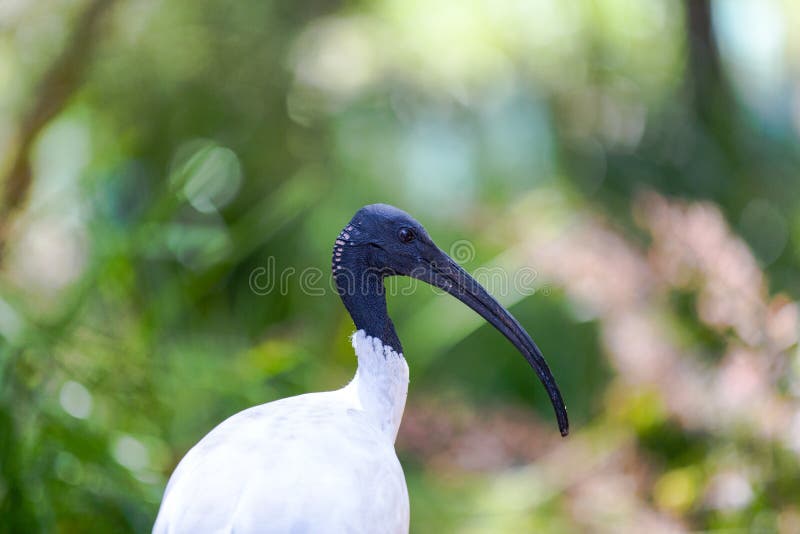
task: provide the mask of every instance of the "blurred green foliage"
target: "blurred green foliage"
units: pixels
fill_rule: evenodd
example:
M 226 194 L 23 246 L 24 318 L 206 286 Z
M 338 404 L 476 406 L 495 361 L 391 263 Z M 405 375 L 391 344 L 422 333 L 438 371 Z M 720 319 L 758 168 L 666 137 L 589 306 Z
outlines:
M 800 7 L 792 0 L 605 2 L 509 1 L 239 2 L 141 0 L 11 1 L 0 4 L 0 144 L 3 160 L 0 229 L 0 532 L 144 532 L 150 530 L 167 477 L 186 450 L 222 419 L 246 407 L 302 392 L 342 387 L 356 364 L 348 340 L 353 326 L 327 281 L 331 242 L 355 210 L 371 201 L 392 203 L 417 216 L 444 250 L 469 239 L 466 269 L 536 270 L 527 290 L 488 285 L 525 325 L 547 355 L 573 417 L 573 435 L 558 439 L 547 400 L 527 365 L 501 337 L 458 303 L 422 287 L 388 302 L 411 366 L 410 401 L 397 446 L 408 476 L 414 532 L 661 531 L 726 528 L 790 532 L 800 530 L 800 363 L 797 352 L 797 299 L 800 294 L 800 47 Z M 254 274 L 278 273 L 271 291 L 260 291 Z

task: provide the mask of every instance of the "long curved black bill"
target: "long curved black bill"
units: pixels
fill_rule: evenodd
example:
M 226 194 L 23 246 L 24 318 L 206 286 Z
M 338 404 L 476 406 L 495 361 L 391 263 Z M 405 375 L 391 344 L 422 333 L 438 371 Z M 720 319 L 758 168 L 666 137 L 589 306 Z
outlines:
M 410 275 L 441 289 L 454 296 L 480 315 L 505 336 L 522 354 L 537 374 L 548 394 L 555 412 L 561 435 L 566 436 L 569 431 L 567 411 L 557 384 L 539 348 L 517 320 L 470 275 L 445 253 L 439 249 L 439 257 Z

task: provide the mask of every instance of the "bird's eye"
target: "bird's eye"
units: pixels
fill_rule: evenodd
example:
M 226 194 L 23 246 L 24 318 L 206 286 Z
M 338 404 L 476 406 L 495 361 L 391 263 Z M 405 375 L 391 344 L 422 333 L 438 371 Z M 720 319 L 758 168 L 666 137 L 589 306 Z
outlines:
M 415 238 L 415 234 L 412 228 L 404 227 L 399 230 L 398 235 L 399 240 L 404 243 L 408 243 L 412 242 Z

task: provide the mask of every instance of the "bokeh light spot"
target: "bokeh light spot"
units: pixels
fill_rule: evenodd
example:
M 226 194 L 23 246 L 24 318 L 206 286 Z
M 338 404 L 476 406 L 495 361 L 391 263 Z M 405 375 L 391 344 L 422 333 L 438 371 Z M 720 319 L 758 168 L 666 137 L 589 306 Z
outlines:
M 698 488 L 697 473 L 691 468 L 683 468 L 669 471 L 662 476 L 656 483 L 654 487 L 654 498 L 658 506 L 665 510 L 682 513 L 689 509 L 693 504 L 697 496 Z
M 69 414 L 76 418 L 83 419 L 88 418 L 91 413 L 93 401 L 91 393 L 80 383 L 73 381 L 66 381 L 60 389 L 59 400 L 62 408 Z
M 183 145 L 177 152 L 173 162 L 173 173 L 170 180 L 174 188 L 179 188 L 187 200 L 194 208 L 203 213 L 212 213 L 225 206 L 235 198 L 242 181 L 241 167 L 237 155 L 230 149 L 205 140 L 196 140 Z
M 129 435 L 125 435 L 116 440 L 113 450 L 114 458 L 122 465 L 133 471 L 137 471 L 147 468 L 150 462 L 150 456 L 147 447 L 139 440 Z

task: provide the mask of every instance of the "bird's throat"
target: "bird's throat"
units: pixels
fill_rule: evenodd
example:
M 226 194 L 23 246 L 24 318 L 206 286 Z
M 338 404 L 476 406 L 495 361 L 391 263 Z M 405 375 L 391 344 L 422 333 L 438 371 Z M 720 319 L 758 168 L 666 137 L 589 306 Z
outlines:
M 337 290 L 357 329 L 362 330 L 369 336 L 376 338 L 399 354 L 404 352 L 394 326 L 388 314 L 384 281 L 387 273 L 369 267 L 367 256 L 368 252 L 363 247 L 351 246 L 344 236 L 350 237 L 344 230 L 335 244 L 332 266 L 333 276 Z
M 372 277 L 366 277 L 362 284 L 351 284 L 342 280 L 342 275 L 335 277 L 340 296 L 354 323 L 357 330 L 363 330 L 367 335 L 381 340 L 384 345 L 390 347 L 400 355 L 403 351 L 402 347 L 394 326 L 388 314 L 385 292 L 385 287 L 382 278 Z

